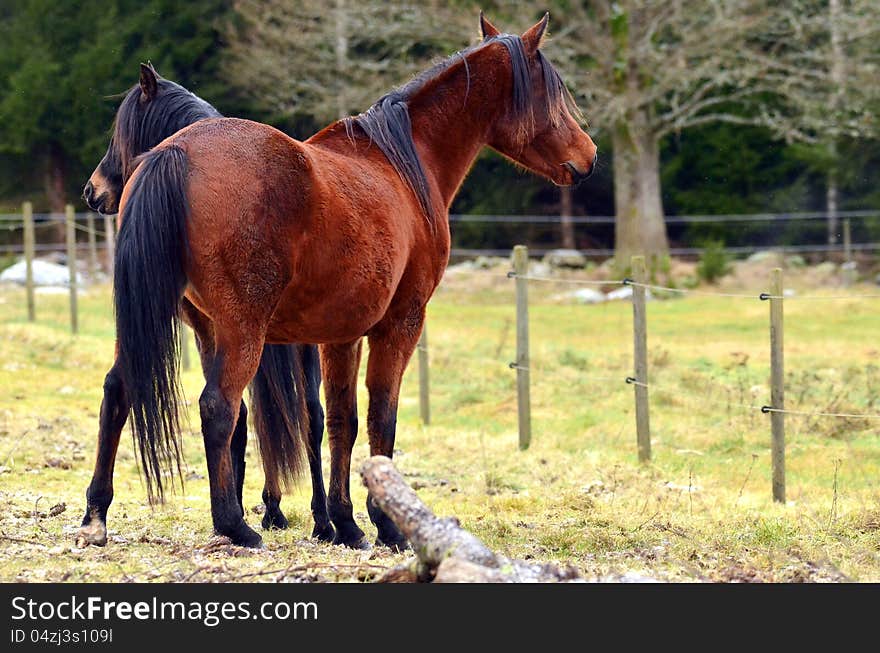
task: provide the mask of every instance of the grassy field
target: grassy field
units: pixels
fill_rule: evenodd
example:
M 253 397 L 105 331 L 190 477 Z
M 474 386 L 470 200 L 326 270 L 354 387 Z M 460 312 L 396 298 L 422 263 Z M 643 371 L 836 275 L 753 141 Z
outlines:
M 788 504 L 771 502 L 768 416 L 744 406 L 769 403 L 768 306 L 760 301 L 699 296 L 651 302 L 648 309 L 653 463 L 641 467 L 636 460 L 632 388 L 622 381 L 631 371 L 631 307 L 624 301 L 583 307 L 555 298 L 571 286 L 533 283 L 531 291 L 533 445 L 526 453 L 517 450 L 515 374 L 507 365 L 514 357 L 513 287 L 498 271 L 449 274 L 429 307 L 432 425 L 419 424 L 416 364 L 408 370 L 402 394 L 395 461 L 426 503 L 441 515 L 453 515 L 490 546 L 508 556 L 575 565 L 589 578 L 633 572 L 673 581 L 880 581 L 880 419 L 787 418 Z M 190 403 L 190 430 L 183 438 L 188 477 L 185 488 L 160 508 L 149 508 L 127 435 L 120 449 L 107 548 L 76 549 L 74 542 L 93 462 L 102 379 L 112 360 L 113 332 L 108 287 L 94 287 L 81 297 L 80 336 L 70 336 L 65 295 L 37 295 L 37 324 L 27 324 L 22 290 L 0 289 L 0 581 L 228 581 L 233 580 L 364 581 L 404 558 L 382 550 L 355 552 L 311 541 L 307 483 L 282 501 L 292 529 L 264 534 L 266 550 L 254 552 L 226 546 L 211 540 L 208 491 L 197 409 L 202 377 L 195 365 L 183 378 Z M 879 300 L 786 301 L 786 370 L 788 407 L 809 411 L 880 414 Z M 249 449 L 245 499 L 248 523 L 258 525 L 262 476 L 253 442 Z M 364 490 L 356 478 L 352 484 L 357 518 L 372 540 L 375 532 L 366 515 Z M 803 276 L 786 284 L 811 294 L 834 293 Z M 363 432 L 355 448 L 355 467 L 369 454 Z M 869 287 L 854 287 L 844 292 L 872 292 Z

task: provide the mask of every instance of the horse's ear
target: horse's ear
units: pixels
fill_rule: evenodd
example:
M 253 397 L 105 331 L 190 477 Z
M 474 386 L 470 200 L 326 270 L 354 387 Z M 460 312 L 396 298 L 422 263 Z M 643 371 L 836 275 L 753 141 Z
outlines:
M 139 82 L 142 93 L 141 98 L 142 101 L 152 101 L 156 96 L 158 89 L 158 75 L 152 65 L 140 63 L 140 78 Z
M 499 35 L 500 31 L 485 18 L 483 13 L 484 12 L 480 11 L 480 24 L 481 32 L 483 40 L 485 40 Z
M 549 12 L 547 12 L 539 22 L 524 33 L 521 37 L 527 52 L 531 54 L 535 52 L 540 48 L 543 37 L 544 37 L 549 20 Z

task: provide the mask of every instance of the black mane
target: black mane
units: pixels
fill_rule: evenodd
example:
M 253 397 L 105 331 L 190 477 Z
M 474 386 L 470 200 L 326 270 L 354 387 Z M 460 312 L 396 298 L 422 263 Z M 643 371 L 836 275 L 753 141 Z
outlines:
M 147 151 L 166 138 L 187 126 L 205 118 L 222 117 L 212 105 L 186 89 L 170 80 L 158 78 L 158 93 L 151 102 L 141 103 L 141 87 L 137 85 L 128 91 L 117 113 L 114 125 L 113 139 L 117 148 L 124 168 L 130 168 L 135 157 Z M 132 170 L 124 169 L 123 173 L 127 179 Z
M 527 57 L 520 35 L 501 34 L 487 39 L 476 45 L 456 53 L 420 74 L 409 82 L 382 97 L 366 111 L 344 121 L 346 129 L 351 137 L 354 126 L 359 127 L 384 154 L 401 177 L 417 197 L 424 213 L 430 220 L 435 217 L 430 204 L 427 178 L 414 146 L 408 101 L 428 83 L 461 61 L 469 75 L 467 55 L 492 43 L 498 42 L 506 48 L 511 60 L 513 81 L 512 104 L 514 116 L 521 121 L 524 132 L 530 133 L 534 125 L 532 106 L 533 99 Z M 546 87 L 551 119 L 556 123 L 559 111 L 553 110 L 563 102 L 579 116 L 577 109 L 557 71 L 539 50 L 538 54 Z

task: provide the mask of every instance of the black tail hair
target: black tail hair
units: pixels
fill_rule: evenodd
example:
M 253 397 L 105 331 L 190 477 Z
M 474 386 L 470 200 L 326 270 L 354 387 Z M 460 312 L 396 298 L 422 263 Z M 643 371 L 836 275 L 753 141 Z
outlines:
M 179 408 L 183 402 L 178 376 L 179 303 L 187 282 L 185 268 L 188 250 L 187 227 L 188 207 L 186 193 L 187 157 L 183 149 L 173 145 L 146 153 L 142 158 L 128 196 L 117 241 L 114 268 L 114 300 L 119 363 L 130 403 L 131 422 L 150 501 L 164 498 L 163 472 L 169 469 L 173 488 L 175 475 L 182 480 L 178 435 L 180 431 Z
M 303 443 L 309 444 L 309 417 L 307 409 L 304 374 L 301 357 L 295 345 L 267 345 L 263 349 L 258 370 L 251 384 L 251 413 L 258 438 L 259 448 L 267 477 L 274 474 L 285 488 L 289 489 L 303 468 Z

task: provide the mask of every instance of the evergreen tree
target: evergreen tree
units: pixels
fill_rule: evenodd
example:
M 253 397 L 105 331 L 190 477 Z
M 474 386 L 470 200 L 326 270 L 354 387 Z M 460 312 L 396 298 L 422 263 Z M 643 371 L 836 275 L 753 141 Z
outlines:
M 218 59 L 214 56 L 220 44 L 218 24 L 228 9 L 228 3 L 217 0 L 178 3 L 170 0 L 57 2 L 53 0 L 11 0 L 3 5 L 0 27 L 0 153 L 3 167 L 10 175 L 6 192 L 15 203 L 26 194 L 35 200 L 37 210 L 63 211 L 64 205 L 76 198 L 87 176 L 104 152 L 119 93 L 136 83 L 139 62 L 151 60 L 161 72 L 218 101 L 223 87 L 215 82 Z

